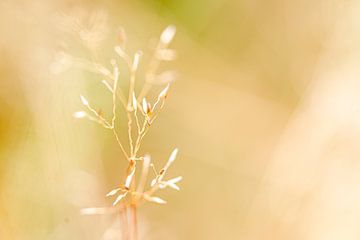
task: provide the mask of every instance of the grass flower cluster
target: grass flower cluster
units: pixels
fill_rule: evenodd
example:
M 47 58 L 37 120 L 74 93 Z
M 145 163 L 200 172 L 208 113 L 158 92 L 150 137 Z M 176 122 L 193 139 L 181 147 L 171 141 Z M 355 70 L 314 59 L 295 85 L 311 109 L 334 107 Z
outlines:
M 80 94 L 80 99 L 84 109 L 73 114 L 76 119 L 87 119 L 98 124 L 112 133 L 123 155 L 123 159 L 128 163 L 115 188 L 109 191 L 105 196 L 114 199 L 111 207 L 94 207 L 82 209 L 81 214 L 95 214 L 118 213 L 122 218 L 122 228 L 121 239 L 137 239 L 137 209 L 143 202 L 151 202 L 165 205 L 165 200 L 155 195 L 160 189 L 169 188 L 180 190 L 177 183 L 182 180 L 181 176 L 169 179 L 165 177 L 169 168 L 176 158 L 178 149 L 172 151 L 166 164 L 158 170 L 149 155 L 140 155 L 140 151 L 144 138 L 164 107 L 173 77 L 170 70 L 162 73 L 158 73 L 161 62 L 175 60 L 176 52 L 168 47 L 176 32 L 175 26 L 168 26 L 161 34 L 144 76 L 145 80 L 140 90 L 136 93 L 135 84 L 137 78 L 139 66 L 142 62 L 142 52 L 138 51 L 131 55 L 127 53 L 126 46 L 127 37 L 124 30 L 120 29 L 119 34 L 120 41 L 114 48 L 115 58 L 111 59 L 111 69 L 92 59 L 91 61 L 72 57 L 73 62 L 77 62 L 87 69 L 102 75 L 102 83 L 106 88 L 111 96 L 112 111 L 111 116 L 106 116 L 101 112 L 96 110 L 89 99 Z M 124 90 L 119 88 L 120 72 L 119 63 L 124 64 L 129 72 L 128 89 Z M 127 120 L 127 133 L 119 132 L 119 107 L 123 107 Z M 163 88 L 157 95 L 156 99 L 148 99 L 148 94 L 154 84 L 162 84 Z M 84 42 L 84 46 L 96 46 L 92 44 L 90 36 L 98 36 L 96 33 L 87 32 Z M 84 32 L 79 28 L 79 36 L 83 38 Z M 153 175 L 152 179 L 148 180 L 151 173 Z M 94 41 L 98 41 L 98 37 Z

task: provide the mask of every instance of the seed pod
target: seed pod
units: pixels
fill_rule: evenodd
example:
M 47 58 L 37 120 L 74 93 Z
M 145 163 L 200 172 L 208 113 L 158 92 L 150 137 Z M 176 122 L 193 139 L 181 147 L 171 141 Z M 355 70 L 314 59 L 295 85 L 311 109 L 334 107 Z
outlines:
M 176 27 L 172 25 L 169 26 L 163 31 L 161 35 L 160 40 L 163 44 L 169 44 L 172 40 L 175 35 L 176 31 Z
M 134 91 L 132 97 L 132 103 L 134 111 L 138 110 L 137 109 L 137 102 Z
M 73 115 L 74 118 L 79 118 L 77 119 L 83 118 L 88 114 L 84 111 L 77 111 L 79 112 L 75 112 Z
M 169 84 L 167 84 L 167 85 L 160 93 L 158 97 L 160 99 L 164 99 L 168 96 L 167 95 L 169 88 Z
M 150 115 L 151 113 L 151 104 L 147 102 L 145 98 L 143 98 L 142 104 L 143 110 L 146 115 Z
M 86 98 L 81 95 L 80 96 L 81 101 L 84 106 L 88 106 L 89 104 Z

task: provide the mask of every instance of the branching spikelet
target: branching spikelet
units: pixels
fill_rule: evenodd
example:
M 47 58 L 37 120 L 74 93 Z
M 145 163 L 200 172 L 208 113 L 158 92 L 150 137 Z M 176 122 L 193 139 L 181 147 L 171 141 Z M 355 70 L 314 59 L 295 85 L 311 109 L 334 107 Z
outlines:
M 176 30 L 175 26 L 169 26 L 162 32 L 147 68 L 142 58 L 142 51 L 137 51 L 133 54 L 128 53 L 126 49 L 127 37 L 124 30 L 120 28 L 118 32 L 118 41 L 114 49 L 115 58 L 110 59 L 111 69 L 94 59 L 99 59 L 97 55 L 92 56 L 93 61 L 73 57 L 74 61 L 80 66 L 95 73 L 101 75 L 101 82 L 111 95 L 112 112 L 110 116 L 106 116 L 101 112 L 94 109 L 91 103 L 81 94 L 80 101 L 85 109 L 76 112 L 72 115 L 79 120 L 85 118 L 100 125 L 112 133 L 121 150 L 127 165 L 125 171 L 116 187 L 108 192 L 105 196 L 113 199 L 112 206 L 106 207 L 93 207 L 82 209 L 80 213 L 85 215 L 102 214 L 110 214 L 119 213 L 123 221 L 123 230 L 122 235 L 126 239 L 137 239 L 136 209 L 141 203 L 148 202 L 160 204 L 166 204 L 166 200 L 154 195 L 159 191 L 167 187 L 179 191 L 178 183 L 182 180 L 181 176 L 165 180 L 168 169 L 177 157 L 178 149 L 174 149 L 164 167 L 158 173 L 149 155 L 140 155 L 140 151 L 144 138 L 164 107 L 170 88 L 170 84 L 174 81 L 175 75 L 173 71 L 168 70 L 158 73 L 161 61 L 173 61 L 176 57 L 176 52 L 168 47 L 175 36 Z M 125 111 L 125 118 L 127 118 L 127 134 L 119 134 L 117 126 L 119 102 Z M 125 63 L 129 76 L 129 87 L 127 91 L 118 88 L 118 83 L 122 75 L 119 70 L 121 62 Z M 98 39 L 92 39 L 90 35 L 82 40 L 93 55 L 98 43 Z M 140 90 L 134 89 L 140 69 L 147 69 L 144 76 L 144 82 Z M 162 89 L 154 100 L 149 97 L 148 93 L 154 85 L 161 86 Z M 155 175 L 150 182 L 147 182 L 150 167 Z
M 97 62 L 92 62 L 93 70 L 103 76 L 101 82 L 112 95 L 112 115 L 109 119 L 101 114 L 92 107 L 89 102 L 84 96 L 80 95 L 81 102 L 87 111 L 79 111 L 74 113 L 74 118 L 86 118 L 99 124 L 112 132 L 128 164 L 122 183 L 116 188 L 110 191 L 105 195 L 108 197 L 114 197 L 113 205 L 120 203 L 125 206 L 137 206 L 144 201 L 165 204 L 165 200 L 153 195 L 156 191 L 168 187 L 176 190 L 180 190 L 177 184 L 183 177 L 178 177 L 168 180 L 164 180 L 166 172 L 177 156 L 177 148 L 173 150 L 165 166 L 157 173 L 149 155 L 142 156 L 138 154 L 143 140 L 151 125 L 158 116 L 164 106 L 174 74 L 170 71 L 166 71 L 160 74 L 158 72 L 158 68 L 161 62 L 174 60 L 176 56 L 176 52 L 168 47 L 175 35 L 176 29 L 174 26 L 168 26 L 161 35 L 153 56 L 150 61 L 147 72 L 145 74 L 145 82 L 141 90 L 136 95 L 135 88 L 136 76 L 138 73 L 139 66 L 143 64 L 141 60 L 142 52 L 138 50 L 131 58 L 125 48 L 127 38 L 124 30 L 120 28 L 118 34 L 118 45 L 113 48 L 117 56 L 125 63 L 130 73 L 129 88 L 126 95 L 118 87 L 118 83 L 120 76 L 118 62 L 115 58 L 110 61 L 112 69 L 109 69 L 102 64 Z M 115 127 L 117 118 L 117 101 L 121 102 L 126 112 L 126 116 L 128 120 L 128 134 L 129 149 L 126 148 L 120 135 Z M 153 104 L 149 101 L 146 95 L 153 85 L 158 85 L 160 84 L 167 84 L 160 92 Z M 153 170 L 155 175 L 146 191 L 146 181 L 150 166 Z M 90 208 L 82 212 L 85 214 L 89 214 L 100 208 Z M 138 170 L 138 162 L 142 163 L 142 169 L 140 174 L 136 174 Z M 134 180 L 138 176 L 140 180 Z

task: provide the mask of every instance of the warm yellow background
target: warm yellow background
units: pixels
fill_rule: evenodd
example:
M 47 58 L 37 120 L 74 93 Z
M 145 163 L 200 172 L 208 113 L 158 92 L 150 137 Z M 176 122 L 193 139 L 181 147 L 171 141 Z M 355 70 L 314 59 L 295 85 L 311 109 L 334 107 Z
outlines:
M 223 0 L 134 1 L 126 0 L 40 1 L 0 0 L 0 240 L 73 240 L 112 239 L 103 235 L 114 220 L 109 216 L 79 216 L 79 209 L 91 206 L 106 206 L 112 203 L 103 196 L 118 183 L 125 164 L 112 136 L 92 122 L 73 120 L 72 113 L 82 108 L 78 95 L 84 94 L 99 106 L 106 108 L 110 99 L 96 75 L 74 68 L 55 75 L 49 71 L 57 51 L 64 48 L 76 55 L 86 55 L 75 38 L 69 36 L 62 27 L 62 14 L 78 17 L 100 11 L 107 16 L 108 31 L 100 52 L 104 59 L 110 56 L 117 27 L 122 26 L 127 30 L 130 50 L 141 49 L 145 52 L 166 25 L 175 24 L 179 30 L 172 46 L 178 51 L 179 59 L 165 67 L 178 70 L 179 78 L 173 85 L 165 110 L 148 135 L 143 150 L 152 154 L 157 165 L 162 165 L 173 148 L 177 146 L 180 150 L 178 158 L 171 170 L 171 175 L 184 175 L 181 192 L 165 191 L 160 196 L 169 201 L 167 205 L 146 204 L 139 212 L 142 239 L 207 240 L 233 239 L 320 240 L 359 239 L 360 199 L 360 30 L 360 1 L 300 0 L 285 1 Z

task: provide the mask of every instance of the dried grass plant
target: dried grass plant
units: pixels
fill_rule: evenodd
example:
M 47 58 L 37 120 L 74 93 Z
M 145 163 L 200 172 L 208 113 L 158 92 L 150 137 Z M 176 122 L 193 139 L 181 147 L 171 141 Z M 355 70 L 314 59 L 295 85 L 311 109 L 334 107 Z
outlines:
M 150 155 L 139 155 L 144 138 L 164 107 L 172 79 L 170 72 L 158 73 L 159 67 L 162 61 L 171 61 L 175 59 L 177 53 L 172 49 L 168 49 L 177 29 L 173 26 L 168 26 L 162 33 L 155 48 L 144 77 L 145 81 L 137 94 L 134 86 L 137 78 L 139 65 L 141 64 L 142 52 L 138 51 L 132 56 L 127 53 L 126 46 L 127 38 L 123 29 L 119 30 L 118 43 L 114 48 L 114 53 L 117 57 L 110 60 L 112 70 L 97 62 L 96 53 L 91 61 L 71 56 L 72 61 L 88 70 L 101 74 L 103 78 L 102 82 L 111 95 L 112 103 L 112 112 L 109 118 L 94 108 L 88 99 L 80 95 L 81 102 L 85 109 L 74 113 L 75 118 L 87 119 L 96 123 L 105 129 L 111 131 L 123 155 L 123 161 L 127 161 L 127 166 L 116 187 L 107 193 L 106 196 L 113 198 L 113 206 L 107 207 L 94 207 L 82 209 L 81 214 L 120 214 L 122 221 L 121 239 L 132 240 L 138 239 L 137 208 L 145 202 L 152 202 L 165 205 L 166 201 L 155 195 L 157 191 L 166 188 L 179 189 L 177 183 L 182 180 L 181 176 L 165 180 L 165 175 L 177 156 L 178 149 L 173 150 L 165 166 L 158 171 L 152 162 Z M 77 21 L 72 29 L 80 38 L 85 46 L 93 53 L 98 45 L 99 36 L 104 31 L 100 24 L 85 28 Z M 119 65 L 121 61 L 128 69 L 130 78 L 128 88 L 125 92 L 118 87 L 120 78 Z M 123 109 L 127 119 L 127 133 L 119 133 L 118 123 L 120 105 Z M 153 102 L 146 98 L 153 84 L 166 84 Z M 151 181 L 147 181 L 150 170 L 154 176 Z M 99 15 L 100 21 L 92 21 L 104 23 L 103 15 Z

